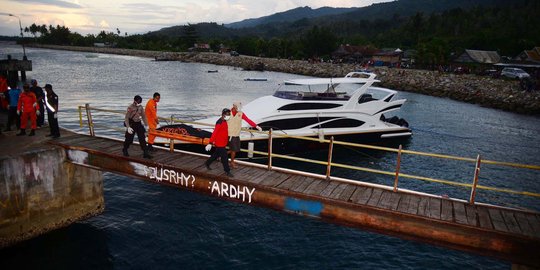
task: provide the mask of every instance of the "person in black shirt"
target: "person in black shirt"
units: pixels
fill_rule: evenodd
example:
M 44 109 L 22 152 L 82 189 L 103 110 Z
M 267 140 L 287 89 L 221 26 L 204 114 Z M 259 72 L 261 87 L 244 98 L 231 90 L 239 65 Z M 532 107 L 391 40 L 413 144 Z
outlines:
M 60 137 L 60 133 L 59 129 L 57 115 L 58 117 L 58 97 L 53 90 L 51 84 L 46 84 L 45 87 L 46 94 L 45 97 L 45 105 L 47 109 L 48 121 L 50 130 L 50 134 L 46 136 L 51 136 L 54 138 Z

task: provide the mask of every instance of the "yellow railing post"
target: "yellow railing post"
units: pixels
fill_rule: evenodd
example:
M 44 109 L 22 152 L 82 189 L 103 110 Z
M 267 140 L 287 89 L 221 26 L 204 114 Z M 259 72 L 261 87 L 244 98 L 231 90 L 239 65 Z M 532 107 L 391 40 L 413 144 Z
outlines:
M 476 193 L 476 189 L 478 181 L 478 179 L 480 171 L 481 158 L 479 154 L 477 157 L 477 159 L 475 169 L 474 177 L 472 186 L 471 191 L 471 193 L 469 201 L 470 204 L 474 204 L 475 197 Z
M 268 170 L 271 170 L 272 168 L 272 129 L 270 129 L 268 135 L 269 136 L 268 139 Z
M 82 111 L 82 106 L 78 106 L 79 118 L 80 128 L 84 127 L 83 126 Z
M 335 137 L 331 136 L 329 145 L 328 156 L 328 162 L 327 164 L 326 177 L 328 181 L 330 178 L 331 168 L 332 162 L 333 150 L 333 146 L 334 138 Z
M 400 143 L 397 155 L 397 162 L 395 176 L 394 187 L 393 191 L 396 192 L 397 192 L 398 182 L 399 178 L 400 166 L 401 160 L 402 146 Z
M 92 119 L 90 106 L 87 102 L 85 105 L 87 117 L 89 129 L 90 136 L 95 136 L 93 121 Z

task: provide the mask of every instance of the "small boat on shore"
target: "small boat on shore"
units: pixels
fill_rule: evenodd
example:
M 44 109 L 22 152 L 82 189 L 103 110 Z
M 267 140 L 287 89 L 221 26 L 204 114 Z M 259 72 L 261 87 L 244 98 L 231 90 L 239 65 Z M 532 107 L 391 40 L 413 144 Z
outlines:
M 383 114 L 398 110 L 406 101 L 405 99 L 393 100 L 398 91 L 372 86 L 376 81 L 376 73 L 352 72 L 341 78 L 322 78 L 287 80 L 282 86 L 288 89 L 279 89 L 272 95 L 259 98 L 245 105 L 242 111 L 265 131 L 272 129 L 274 136 L 287 135 L 329 139 L 333 137 L 337 140 L 358 143 L 379 143 L 391 139 L 411 137 L 412 133 L 405 120 L 396 116 L 386 118 Z M 183 125 L 165 126 L 160 129 L 183 133 L 192 136 L 209 137 L 218 116 L 197 121 L 208 125 Z M 247 123 L 243 123 L 244 130 L 239 137 L 244 145 L 252 141 L 264 148 L 267 143 L 268 135 L 261 133 L 250 131 Z M 283 153 L 295 148 L 302 147 L 298 139 L 280 138 L 282 142 L 278 143 Z M 180 142 L 185 144 L 190 142 Z
M 211 73 L 216 73 L 219 71 L 217 70 L 209 70 L 206 72 Z
M 247 78 L 245 79 L 243 80 L 245 81 L 267 81 L 267 78 Z

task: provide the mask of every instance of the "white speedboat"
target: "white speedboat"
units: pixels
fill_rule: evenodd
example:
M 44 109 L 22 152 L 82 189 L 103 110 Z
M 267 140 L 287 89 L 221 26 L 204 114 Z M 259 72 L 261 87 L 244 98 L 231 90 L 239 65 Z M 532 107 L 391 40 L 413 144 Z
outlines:
M 352 72 L 341 78 L 320 78 L 287 80 L 273 95 L 261 97 L 245 105 L 243 109 L 244 113 L 266 131 L 273 129 L 273 136 L 285 135 L 315 137 L 329 139 L 332 135 L 335 140 L 363 143 L 370 143 L 383 141 L 392 138 L 399 138 L 410 137 L 412 133 L 406 121 L 397 117 L 386 118 L 384 114 L 398 110 L 406 101 L 405 99 L 393 100 L 397 92 L 386 88 L 372 86 L 372 84 L 379 81 L 375 79 L 376 73 Z M 195 128 L 196 136 L 210 136 L 213 127 L 201 126 L 172 125 L 160 128 L 175 133 L 175 128 L 179 129 L 178 133 L 190 135 L 189 128 Z M 248 130 L 241 133 L 241 141 L 246 143 L 250 141 L 266 143 L 268 135 Z M 217 117 L 196 121 L 212 125 L 216 122 Z M 281 146 L 286 147 L 293 144 L 281 142 Z M 249 129 L 247 123 L 243 122 L 244 128 Z

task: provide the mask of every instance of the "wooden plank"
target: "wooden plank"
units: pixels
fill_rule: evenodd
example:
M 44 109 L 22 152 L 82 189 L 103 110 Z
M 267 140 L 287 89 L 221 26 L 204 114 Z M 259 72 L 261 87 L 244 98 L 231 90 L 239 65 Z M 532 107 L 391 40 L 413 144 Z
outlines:
M 401 193 L 396 192 L 392 192 L 391 198 L 390 200 L 390 204 L 391 208 L 389 209 L 396 211 L 398 207 L 403 194 Z
M 295 186 L 300 182 L 302 181 L 307 177 L 303 176 L 296 175 L 296 176 L 291 177 L 284 181 L 282 184 L 278 185 L 278 189 L 279 188 L 286 190 L 289 190 Z
M 258 184 L 265 180 L 266 178 L 270 179 L 269 181 L 273 180 L 278 176 L 276 175 L 280 174 L 274 171 L 264 170 L 262 174 L 260 174 L 256 175 L 251 178 L 245 179 L 249 182 L 253 183 Z
M 402 194 L 397 210 L 398 211 L 404 213 L 406 213 L 410 203 L 412 196 L 408 194 Z
M 429 198 L 425 197 L 421 197 L 418 205 L 418 209 L 417 214 L 419 215 L 428 217 L 429 215 L 429 210 L 428 206 L 429 202 Z
M 382 194 L 383 190 L 381 189 L 374 189 L 367 203 L 367 205 L 374 206 L 378 205 L 378 203 Z
M 251 169 L 247 176 L 243 177 L 242 180 L 250 183 L 254 183 L 257 184 L 262 181 L 266 177 L 273 173 L 273 171 L 270 171 L 258 168 L 255 168 Z
M 350 199 L 352 195 L 356 189 L 356 185 L 348 184 L 346 184 L 347 186 L 343 192 L 340 195 L 338 199 L 342 201 L 349 202 Z
M 488 211 L 485 207 L 479 206 L 477 206 L 477 213 L 478 217 L 479 225 L 481 228 L 489 229 L 493 229 L 493 226 Z
M 490 216 L 491 220 L 495 230 L 503 231 L 505 232 L 509 232 L 509 231 L 505 223 L 501 213 L 499 209 L 489 208 L 488 207 L 488 212 Z
M 526 216 L 530 226 L 531 226 L 535 234 L 539 239 L 540 237 L 540 215 L 536 214 L 525 214 L 525 216 Z
M 312 195 L 319 195 L 326 187 L 330 185 L 330 182 L 326 180 L 319 180 L 319 181 L 315 186 L 312 182 L 312 186 L 311 184 L 306 191 L 307 194 Z M 316 183 L 315 181 L 314 183 Z
M 372 188 L 366 188 L 360 195 L 357 201 L 356 202 L 363 205 L 367 204 L 372 194 L 374 189 Z
M 185 156 L 170 154 L 172 155 L 165 156 L 165 158 L 160 160 L 161 164 L 172 166 L 181 169 L 189 168 L 193 166 L 194 164 L 201 165 L 205 162 L 198 159 L 190 159 L 189 157 Z M 151 160 L 158 161 L 154 159 L 153 159 Z
M 378 207 L 386 209 L 390 209 L 390 204 L 389 202 L 391 198 L 391 194 L 392 192 L 384 190 L 383 190 L 377 205 Z
M 301 181 L 299 185 L 295 186 L 292 190 L 298 192 L 303 193 L 306 189 L 315 179 L 310 177 L 306 177 L 303 181 Z
M 287 179 L 293 176 L 293 175 L 286 173 L 282 173 L 276 172 L 278 176 L 273 179 L 270 179 L 268 178 L 259 183 L 262 185 L 276 187 L 282 183 Z
M 520 212 L 515 212 L 514 215 L 519 226 L 521 230 L 525 235 L 533 237 L 537 237 L 535 234 L 534 230 L 529 223 L 525 214 Z
M 252 167 L 244 166 L 240 166 L 240 168 L 236 169 L 234 172 L 235 177 L 242 179 L 246 178 L 252 173 L 251 168 Z
M 441 204 L 441 219 L 445 221 L 449 221 L 452 222 L 453 220 L 453 210 L 452 203 L 451 201 L 446 199 L 442 199 Z
M 339 184 L 333 191 L 330 195 L 329 197 L 333 199 L 338 199 L 341 194 L 345 189 L 348 186 L 345 184 Z
M 468 224 L 472 226 L 478 226 L 477 217 L 477 213 L 476 206 L 469 204 L 465 204 L 465 207 L 467 219 Z
M 330 183 L 320 194 L 321 197 L 327 198 L 331 195 L 334 190 L 339 184 L 338 182 L 334 181 L 330 181 Z
M 357 186 L 357 187 L 352 195 L 350 199 L 350 201 L 356 203 L 360 197 L 363 192 L 364 192 L 367 187 L 359 186 Z
M 507 210 L 501 210 L 501 213 L 502 215 L 506 225 L 510 232 L 518 234 L 522 234 L 521 230 L 516 220 L 513 215 L 513 213 Z
M 465 204 L 462 202 L 453 201 L 452 203 L 454 210 L 454 214 L 455 220 L 457 223 L 464 224 L 468 224 L 466 212 L 465 208 Z
M 154 153 L 152 153 L 153 158 L 152 161 L 163 164 L 163 161 L 169 158 L 172 155 L 165 154 L 165 153 L 161 151 L 157 151 Z
M 408 207 L 407 213 L 414 214 L 416 215 L 418 213 L 418 209 L 421 197 L 417 195 L 410 195 L 412 196 L 409 203 L 409 209 Z
M 69 138 L 63 139 L 60 143 L 67 145 L 73 146 L 74 145 L 80 145 L 80 142 L 85 142 L 92 141 L 96 140 L 96 139 L 92 137 L 79 135 L 80 136 L 74 136 Z M 89 146 L 93 144 L 88 144 Z

